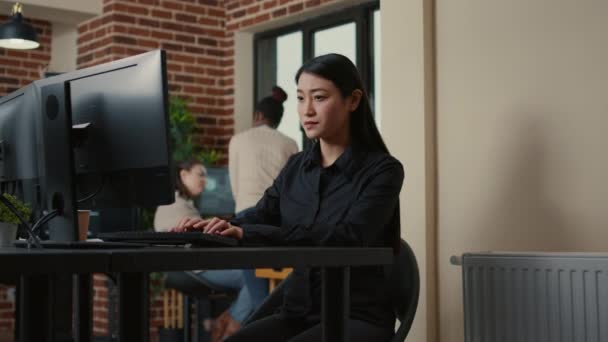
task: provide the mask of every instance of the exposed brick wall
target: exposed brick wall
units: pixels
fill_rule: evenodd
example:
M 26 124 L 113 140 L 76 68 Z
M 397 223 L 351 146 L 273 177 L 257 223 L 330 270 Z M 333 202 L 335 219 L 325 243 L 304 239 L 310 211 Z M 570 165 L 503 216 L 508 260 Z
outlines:
M 104 0 L 103 15 L 79 25 L 78 52 L 77 64 L 80 68 L 122 58 L 159 48 L 164 49 L 167 53 L 168 78 L 170 94 L 190 99 L 189 108 L 197 120 L 197 134 L 195 138 L 202 147 L 209 149 L 217 149 L 223 153 L 226 162 L 228 141 L 233 132 L 233 120 L 230 112 L 226 110 L 226 105 L 231 104 L 232 86 L 224 81 L 227 74 L 232 73 L 232 66 L 223 62 L 226 49 L 224 24 L 225 10 L 220 1 L 208 0 L 170 0 Z
M 93 292 L 94 290 L 93 299 L 93 335 L 108 335 L 109 327 L 109 310 L 107 278 L 104 274 L 94 274 L 93 279 Z
M 50 22 L 41 20 L 34 20 L 26 18 L 25 20 L 36 29 L 41 46 L 36 49 L 23 51 L 0 48 L 0 96 L 3 96 L 16 90 L 40 78 L 42 73 L 50 62 L 52 27 Z M 14 324 L 14 302 L 7 297 L 7 289 L 10 287 L 0 286 L 0 336 L 11 335 Z M 0 22 L 3 23 L 10 19 L 6 16 L 0 16 Z
M 189 108 L 197 120 L 197 133 L 195 138 L 199 145 L 207 149 L 215 149 L 224 153 L 223 163 L 227 162 L 227 146 L 234 129 L 234 32 L 266 21 L 297 15 L 301 12 L 334 0 L 180 0 L 104 0 L 103 15 L 79 25 L 78 52 L 78 68 L 94 65 L 161 48 L 167 51 L 168 82 L 171 95 L 191 99 Z
M 14 329 L 14 304 L 15 304 L 13 299 L 9 299 L 8 294 L 9 287 L 0 284 L 0 337 L 7 336 L 11 336 Z
M 49 21 L 26 19 L 24 20 L 36 29 L 38 35 L 38 39 L 41 45 L 37 49 L 31 50 L 12 50 L 0 48 L 0 95 L 3 96 L 28 84 L 35 80 L 41 78 L 41 74 L 48 65 L 51 57 L 51 45 L 52 27 Z M 0 22 L 3 23 L 10 19 L 8 16 L 0 16 Z
M 335 0 L 237 0 L 225 0 L 227 37 L 231 37 L 235 31 L 239 31 L 258 24 L 281 18 L 292 16 L 297 16 L 300 12 L 314 8 L 326 3 L 337 1 Z

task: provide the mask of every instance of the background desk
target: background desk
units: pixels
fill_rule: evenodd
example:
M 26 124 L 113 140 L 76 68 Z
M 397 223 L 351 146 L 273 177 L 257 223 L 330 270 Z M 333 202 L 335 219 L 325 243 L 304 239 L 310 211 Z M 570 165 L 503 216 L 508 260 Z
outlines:
M 0 265 L 11 263 L 10 267 L 0 269 L 1 274 L 35 275 L 105 272 L 118 273 L 120 316 L 119 320 L 120 341 L 148 341 L 148 273 L 155 271 L 169 271 L 203 269 L 234 269 L 264 267 L 276 268 L 289 267 L 322 267 L 323 284 L 322 324 L 324 341 L 348 341 L 346 326 L 350 301 L 349 284 L 351 266 L 378 265 L 392 263 L 392 250 L 388 248 L 314 248 L 310 247 L 220 248 L 170 248 L 152 247 L 135 249 L 106 249 L 81 251 L 67 250 L 40 250 L 10 249 L 0 250 Z M 25 288 L 24 298 L 33 295 Z

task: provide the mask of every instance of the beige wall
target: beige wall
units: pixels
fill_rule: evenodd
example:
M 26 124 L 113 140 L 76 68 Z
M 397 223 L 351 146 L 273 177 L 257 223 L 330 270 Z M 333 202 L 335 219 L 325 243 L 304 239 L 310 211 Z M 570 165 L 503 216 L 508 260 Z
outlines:
M 441 342 L 463 341 L 463 326 L 460 269 L 449 264 L 449 257 L 468 251 L 491 250 L 529 250 L 608 251 L 608 233 L 606 215 L 608 160 L 606 130 L 608 126 L 608 43 L 608 2 L 599 0 L 572 1 L 568 0 L 516 0 L 506 1 L 468 0 L 452 1 L 436 1 L 437 39 L 438 227 L 438 256 Z
M 421 276 L 421 289 L 418 309 L 413 327 L 408 338 L 408 342 L 436 341 L 436 325 L 435 218 L 435 182 L 434 93 L 432 37 L 432 2 L 420 0 L 412 1 L 383 0 L 381 4 L 382 74 L 382 134 L 392 154 L 404 164 L 405 172 L 405 180 L 401 195 L 401 224 L 402 236 L 412 247 L 417 257 Z
M 54 72 L 67 72 L 76 70 L 77 44 L 77 26 L 55 22 L 52 25 L 51 56 L 51 60 L 47 71 Z
M 235 51 L 235 65 L 234 108 L 234 126 L 235 134 L 252 127 L 253 122 L 254 100 L 254 67 L 254 34 L 250 32 L 237 32 L 234 37 Z

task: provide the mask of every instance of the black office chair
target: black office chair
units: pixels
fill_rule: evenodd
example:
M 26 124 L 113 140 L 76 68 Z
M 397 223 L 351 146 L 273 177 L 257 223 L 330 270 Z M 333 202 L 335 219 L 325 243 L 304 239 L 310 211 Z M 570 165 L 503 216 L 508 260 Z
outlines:
M 414 319 L 418 304 L 420 285 L 419 269 L 416 258 L 410 246 L 402 238 L 400 253 L 394 257 L 393 264 L 389 265 L 385 268 L 385 272 L 392 301 L 397 318 L 400 322 L 399 327 L 389 342 L 403 342 L 408 334 Z M 293 276 L 288 276 L 280 285 L 275 288 L 271 294 L 261 305 L 243 324 L 244 326 L 259 319 L 266 317 L 275 313 L 282 303 L 284 288 L 291 280 Z
M 216 304 L 220 302 L 224 303 L 228 303 L 236 298 L 237 292 L 233 289 L 213 285 L 198 277 L 194 271 L 177 271 L 175 272 L 166 272 L 165 287 L 169 289 L 174 289 L 180 292 L 184 295 L 184 342 L 197 342 L 199 338 L 199 332 L 200 322 L 194 325 L 194 331 L 190 335 L 191 319 L 193 315 L 200 321 L 200 310 L 199 300 L 206 299 L 210 305 L 210 313 L 212 317 L 220 313 Z M 190 308 L 192 303 L 194 303 L 195 311 L 191 317 Z

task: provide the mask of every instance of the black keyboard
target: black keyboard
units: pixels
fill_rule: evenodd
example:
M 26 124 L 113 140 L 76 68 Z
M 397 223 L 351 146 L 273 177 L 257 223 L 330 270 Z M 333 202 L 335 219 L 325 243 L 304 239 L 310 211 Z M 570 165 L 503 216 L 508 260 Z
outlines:
M 214 247 L 233 247 L 238 245 L 238 241 L 234 238 L 213 234 L 207 234 L 200 232 L 163 232 L 141 231 L 123 231 L 125 232 L 100 233 L 97 237 L 105 241 L 124 242 L 131 242 L 158 245 L 181 245 L 190 244 L 195 246 Z

